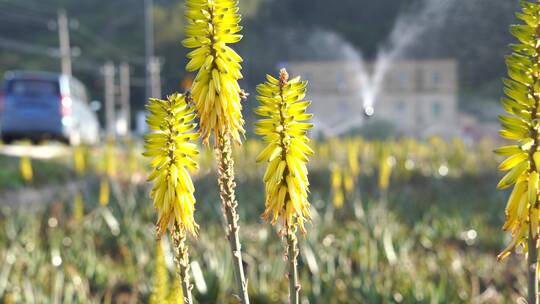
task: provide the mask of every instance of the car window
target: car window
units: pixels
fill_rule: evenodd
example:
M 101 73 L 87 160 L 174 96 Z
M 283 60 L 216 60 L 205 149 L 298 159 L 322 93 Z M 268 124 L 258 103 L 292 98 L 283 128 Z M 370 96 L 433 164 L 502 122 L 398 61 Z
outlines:
M 16 96 L 59 96 L 59 88 L 57 82 L 44 80 L 36 80 L 22 79 L 20 80 L 14 80 L 10 81 L 8 88 L 8 94 Z

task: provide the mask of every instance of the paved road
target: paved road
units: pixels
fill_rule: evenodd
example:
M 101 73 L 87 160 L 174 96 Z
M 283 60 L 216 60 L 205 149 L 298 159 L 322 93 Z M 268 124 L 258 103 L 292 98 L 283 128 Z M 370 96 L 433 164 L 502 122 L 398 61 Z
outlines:
M 71 149 L 69 146 L 57 144 L 50 144 L 46 145 L 0 145 L 0 154 L 3 155 L 18 157 L 27 156 L 36 159 L 50 159 L 62 157 L 67 156 L 71 153 Z

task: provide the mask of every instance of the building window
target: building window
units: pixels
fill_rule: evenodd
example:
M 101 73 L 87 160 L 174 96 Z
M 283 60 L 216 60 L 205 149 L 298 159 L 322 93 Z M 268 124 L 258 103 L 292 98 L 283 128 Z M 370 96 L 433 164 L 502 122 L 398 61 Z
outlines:
M 441 73 L 437 71 L 432 73 L 432 84 L 434 88 L 437 88 L 439 85 L 441 81 Z
M 404 101 L 398 101 L 397 104 L 397 108 L 400 113 L 401 113 L 406 110 L 406 105 Z
M 432 112 L 434 116 L 439 116 L 441 112 L 442 108 L 440 103 L 438 102 L 434 102 L 432 105 Z
M 409 83 L 409 78 L 407 73 L 406 72 L 402 72 L 404 73 L 400 74 L 400 78 L 399 83 L 400 81 L 400 87 L 404 89 L 408 87 Z
M 337 83 L 336 87 L 337 87 L 339 92 L 344 91 L 347 87 L 347 85 L 345 81 L 344 77 L 341 73 L 337 73 L 339 74 L 336 74 L 336 83 Z

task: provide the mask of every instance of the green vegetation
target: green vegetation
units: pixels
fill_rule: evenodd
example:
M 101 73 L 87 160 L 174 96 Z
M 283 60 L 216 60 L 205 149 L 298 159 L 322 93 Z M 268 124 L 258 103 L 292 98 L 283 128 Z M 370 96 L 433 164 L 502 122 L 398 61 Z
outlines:
M 313 223 L 306 237 L 299 237 L 301 294 L 312 302 L 327 303 L 332 299 L 339 303 L 471 303 L 513 303 L 526 287 L 520 260 L 512 257 L 498 264 L 495 258 L 507 241 L 500 232 L 502 221 L 500 214 L 505 194 L 491 191 L 497 181 L 493 170 L 497 161 L 491 154 L 493 144 L 486 141 L 467 147 L 461 141 L 447 142 L 435 138 L 427 142 L 406 141 L 368 142 L 353 138 L 315 143 L 313 147 L 316 152 L 309 167 Z M 55 198 L 31 202 L 12 202 L 23 206 L 3 205 L 0 210 L 0 289 L 1 297 L 23 303 L 31 303 L 31 299 L 61 299 L 65 303 L 72 299 L 76 303 L 120 303 L 127 298 L 146 303 L 152 294 L 156 261 L 154 225 L 155 214 L 147 196 L 150 186 L 145 182 L 146 170 L 140 157 L 111 180 L 111 201 L 106 207 L 98 203 L 99 183 L 94 173 L 103 156 L 103 150 L 90 150 L 88 158 L 88 169 L 77 191 L 68 192 L 60 187 Z M 238 200 L 247 203 L 239 205 L 242 227 L 243 250 L 252 303 L 281 303 L 286 301 L 286 266 L 283 262 L 283 245 L 273 229 L 261 223 L 259 216 L 264 210 L 263 183 L 264 166 L 255 165 L 255 158 L 263 146 L 260 142 L 248 141 L 236 153 L 237 165 Z M 200 157 L 201 167 L 194 175 L 197 203 L 196 221 L 205 225 L 197 240 L 191 240 L 192 277 L 194 298 L 198 303 L 233 303 L 233 272 L 227 240 L 223 238 L 222 218 L 211 151 L 205 148 Z M 341 209 L 332 205 L 330 173 L 332 166 L 346 167 L 352 154 L 358 160 L 360 170 L 355 178 L 355 191 L 348 195 Z M 394 159 L 386 202 L 382 204 L 378 182 L 382 155 Z M 117 166 L 124 163 L 126 155 L 138 155 L 140 150 L 130 153 L 120 147 L 116 151 Z M 174 273 L 170 246 L 164 246 L 169 279 Z M 84 201 L 84 216 L 80 218 L 75 204 L 77 193 L 81 193 Z M 74 179 L 76 175 L 68 161 L 62 169 Z M 52 176 L 46 182 L 60 185 L 65 181 Z M 1 165 L 8 168 L 13 159 L 3 157 Z M 11 176 L 19 175 L 18 166 L 7 170 Z M 33 169 L 37 179 L 41 167 L 36 165 Z

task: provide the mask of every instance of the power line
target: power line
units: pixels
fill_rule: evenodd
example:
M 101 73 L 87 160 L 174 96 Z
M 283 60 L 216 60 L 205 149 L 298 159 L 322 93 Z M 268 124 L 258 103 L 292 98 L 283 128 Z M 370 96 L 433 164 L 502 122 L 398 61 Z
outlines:
M 121 48 L 110 42 L 93 32 L 87 27 L 81 24 L 77 33 L 87 37 L 91 40 L 97 43 L 115 53 L 119 57 L 125 61 L 127 61 L 132 64 L 139 65 L 144 65 L 145 61 L 143 57 L 131 54 L 125 49 Z
M 145 64 L 145 59 L 141 56 L 134 55 L 125 49 L 121 48 L 106 40 L 99 35 L 95 33 L 86 26 L 80 23 L 77 31 L 72 32 L 72 35 L 77 36 L 84 36 L 88 40 L 100 45 L 102 48 L 106 49 L 115 54 L 116 57 L 132 64 L 141 66 Z M 14 22 L 22 21 L 24 23 L 27 21 L 33 22 L 37 25 L 46 25 L 48 28 L 53 19 L 45 19 L 45 18 L 12 11 L 0 10 L 0 14 L 8 17 Z M 5 18 L 0 18 L 0 21 L 10 21 Z M 0 5 L 7 3 L 0 1 Z M 111 56 L 104 55 L 103 57 L 107 58 Z
M 0 12 L 3 16 L 0 21 L 6 21 L 6 18 L 11 20 L 14 21 L 18 21 L 24 23 L 30 22 L 37 25 L 47 25 L 50 20 L 39 17 L 18 12 L 15 12 L 11 11 L 11 12 L 4 10 L 6 9 L 1 9 Z
M 44 56 L 52 58 L 59 58 L 60 54 L 59 50 L 51 47 L 40 46 L 18 41 L 4 37 L 0 37 L 0 49 L 2 48 L 12 50 L 29 54 L 36 55 Z M 96 73 L 94 74 L 100 75 L 100 71 L 99 67 L 101 64 L 99 62 L 87 59 L 77 59 L 73 68 L 76 70 L 81 70 Z
M 59 58 L 59 53 L 58 49 L 49 47 L 35 45 L 11 39 L 10 38 L 0 37 L 0 47 L 13 50 L 27 53 L 32 54 L 42 55 L 55 58 Z
M 53 8 L 49 6 L 44 6 L 42 2 L 38 2 L 36 1 L 31 4 L 22 0 L 11 1 L 7 0 L 0 0 L 0 4 L 6 4 L 18 9 L 21 9 L 27 12 L 32 12 L 42 16 L 42 15 L 46 14 L 48 18 L 53 18 L 56 14 L 57 8 Z
M 0 21 L 29 23 L 30 21 L 36 25 L 44 25 L 44 28 L 50 30 L 50 24 L 56 19 L 57 9 L 44 5 L 40 2 L 31 4 L 22 0 L 11 1 L 9 0 L 0 0 L 0 6 L 4 7 L 0 12 L 5 18 L 0 18 Z M 103 38 L 84 25 L 79 24 L 78 30 L 71 33 L 72 34 L 91 41 L 116 54 L 116 57 L 132 64 L 141 66 L 145 64 L 145 57 L 134 55 L 123 48 L 119 47 Z M 4 37 L 0 37 L 0 48 L 11 50 L 28 54 L 44 56 L 52 58 L 60 58 L 60 52 L 58 48 L 47 47 L 19 41 Z M 79 58 L 75 60 L 74 69 L 87 71 L 101 75 L 101 71 L 98 67 L 103 64 L 86 58 Z M 133 78 L 131 86 L 143 86 L 142 82 L 140 78 Z M 111 56 L 103 55 L 105 59 Z

